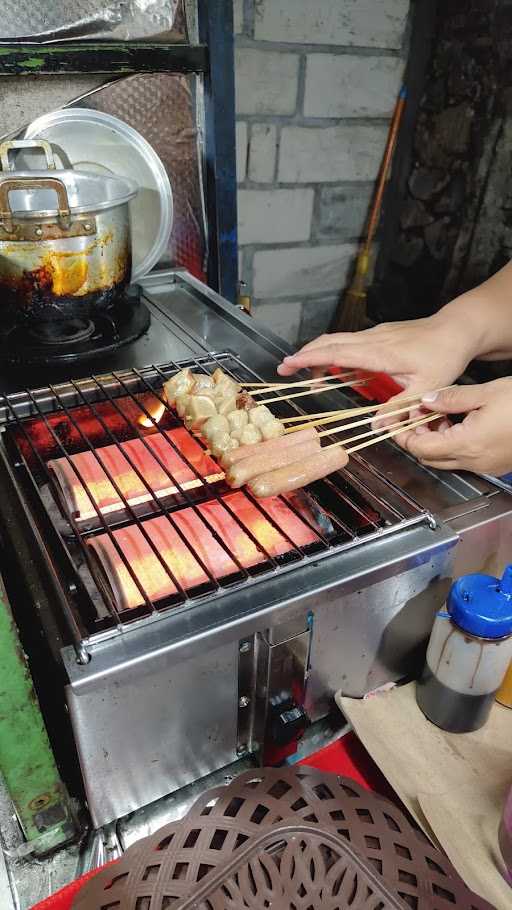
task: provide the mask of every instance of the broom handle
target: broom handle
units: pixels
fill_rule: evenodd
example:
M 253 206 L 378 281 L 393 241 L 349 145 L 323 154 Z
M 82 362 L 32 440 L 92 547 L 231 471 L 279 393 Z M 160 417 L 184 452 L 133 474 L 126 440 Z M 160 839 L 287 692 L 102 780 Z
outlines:
M 406 101 L 406 88 L 402 87 L 396 102 L 385 149 L 379 174 L 376 192 L 369 217 L 366 240 L 364 244 L 364 251 L 368 256 L 378 224 L 386 182 L 387 176 L 397 139 L 400 125 Z

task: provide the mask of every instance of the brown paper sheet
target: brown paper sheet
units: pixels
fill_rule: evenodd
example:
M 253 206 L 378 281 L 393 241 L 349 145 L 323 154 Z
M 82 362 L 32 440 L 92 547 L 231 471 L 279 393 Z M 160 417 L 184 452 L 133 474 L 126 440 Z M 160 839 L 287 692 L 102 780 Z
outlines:
M 440 844 L 459 873 L 470 888 L 492 903 L 499 910 L 512 910 L 512 890 L 502 877 L 503 865 L 497 839 L 499 820 L 508 789 L 512 784 L 512 710 L 495 704 L 485 728 L 470 734 L 447 734 L 428 722 L 416 705 L 415 683 L 361 700 L 339 696 L 335 699 L 343 713 L 351 722 L 357 735 L 409 810 L 429 836 Z

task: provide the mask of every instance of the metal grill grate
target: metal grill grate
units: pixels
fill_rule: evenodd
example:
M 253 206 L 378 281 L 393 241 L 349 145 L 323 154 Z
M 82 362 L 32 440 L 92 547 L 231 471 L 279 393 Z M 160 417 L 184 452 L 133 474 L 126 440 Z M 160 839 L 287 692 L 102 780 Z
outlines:
M 168 430 L 182 425 L 166 411 L 165 420 L 158 422 L 148 403 L 155 401 L 165 405 L 161 385 L 183 366 L 210 373 L 218 366 L 242 383 L 261 378 L 229 352 L 86 379 L 13 395 L 0 400 L 0 420 L 3 425 L 3 440 L 10 462 L 16 466 L 28 492 L 35 492 L 44 508 L 40 510 L 53 527 L 68 575 L 67 590 L 76 589 L 77 637 L 89 639 L 132 624 L 138 619 L 158 616 L 170 607 L 184 607 L 207 595 L 213 598 L 232 586 L 251 583 L 254 575 L 288 571 L 297 563 L 322 556 L 425 519 L 425 514 L 410 498 L 386 482 L 360 459 L 353 462 L 351 469 L 313 485 L 306 498 L 294 496 L 279 497 L 280 515 L 289 514 L 307 530 L 308 544 L 301 543 L 266 504 L 255 499 L 248 491 L 233 493 L 220 481 L 210 482 Z M 146 550 L 166 576 L 171 594 L 153 601 L 119 542 L 119 530 L 136 527 Z M 201 584 L 187 587 L 164 557 L 151 532 L 150 522 L 157 517 L 167 522 L 200 569 Z M 103 574 L 99 572 L 97 556 L 91 542 L 100 538 L 107 542 L 137 590 L 140 602 L 136 608 L 120 609 Z M 62 458 L 88 496 L 95 520 L 82 523 L 76 515 L 67 514 L 67 523 L 59 522 L 56 504 L 62 507 L 62 495 L 48 462 Z M 98 506 L 73 456 L 80 452 L 88 452 L 106 476 L 120 501 L 121 510 L 106 516 Z M 220 578 L 176 520 L 186 510 L 232 564 L 233 570 Z M 144 505 L 133 505 L 99 453 L 106 445 L 119 449 L 147 494 Z M 158 465 L 177 495 L 158 497 L 126 445 L 127 440 L 136 440 Z M 205 505 L 212 503 L 249 540 L 259 557 L 249 566 L 230 546 Z M 163 437 L 196 480 L 192 490 L 176 476 L 148 441 L 158 434 Z M 282 543 L 277 553 L 242 517 L 241 500 Z M 281 402 L 274 408 L 280 417 L 302 412 L 294 402 Z M 200 439 L 192 436 L 195 445 L 205 447 Z M 139 420 L 143 419 L 147 428 L 144 432 Z

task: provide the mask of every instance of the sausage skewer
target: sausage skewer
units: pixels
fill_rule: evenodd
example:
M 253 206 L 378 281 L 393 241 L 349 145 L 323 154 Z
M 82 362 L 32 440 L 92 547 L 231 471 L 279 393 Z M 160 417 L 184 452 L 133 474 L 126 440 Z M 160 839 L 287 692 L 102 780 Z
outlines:
M 332 473 L 345 467 L 349 459 L 348 455 L 343 448 L 329 446 L 295 462 L 260 475 L 249 481 L 248 486 L 252 494 L 258 498 L 266 498 L 295 490 L 303 487 Z
M 312 437 L 293 446 L 284 448 L 277 451 L 269 451 L 236 461 L 226 472 L 226 481 L 232 488 L 239 488 L 253 479 L 271 470 L 284 467 L 320 451 L 320 439 Z
M 292 446 L 274 445 L 262 450 L 262 444 L 255 447 L 253 452 L 237 459 L 235 453 L 240 453 L 240 449 L 228 453 L 226 457 L 231 461 L 231 466 L 227 469 L 226 478 L 231 487 L 239 487 L 262 474 L 279 470 L 318 452 L 320 448 L 320 438 L 333 432 L 351 429 L 369 422 L 373 418 L 367 418 L 360 421 L 356 421 L 341 427 L 304 437 L 302 432 L 300 443 Z M 379 428 L 375 428 L 334 444 L 340 446 L 378 435 L 381 439 L 382 432 Z M 402 427 L 406 428 L 409 423 L 415 422 L 415 418 L 410 418 L 408 422 L 400 421 L 390 425 L 389 430 Z M 396 414 L 409 409 L 405 407 L 389 413 Z M 291 438 L 296 440 L 299 433 Z
M 282 436 L 276 439 L 269 440 L 250 445 L 243 445 L 227 453 L 222 461 L 224 467 L 228 468 L 233 464 L 241 460 L 262 454 L 273 453 L 279 452 L 283 449 L 291 447 L 299 443 L 318 436 L 317 431 L 313 428 L 305 428 L 305 429 L 291 436 Z
M 366 447 L 377 443 L 384 439 L 394 437 L 405 430 L 409 430 L 433 420 L 439 419 L 439 414 L 434 413 L 422 418 L 399 423 L 385 433 L 375 430 L 355 436 L 348 440 L 336 442 L 305 458 L 256 477 L 248 483 L 250 491 L 258 498 L 264 498 L 292 491 L 307 485 L 345 467 L 348 462 L 350 454 Z M 346 445 L 365 437 L 373 437 L 357 444 L 345 448 Z

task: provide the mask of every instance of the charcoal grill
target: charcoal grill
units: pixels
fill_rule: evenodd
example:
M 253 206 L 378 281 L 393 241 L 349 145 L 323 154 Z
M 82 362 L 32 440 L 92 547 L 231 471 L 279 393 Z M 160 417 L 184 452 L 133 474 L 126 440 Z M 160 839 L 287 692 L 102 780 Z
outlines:
M 141 292 L 151 315 L 150 335 L 103 359 L 94 371 L 82 363 L 74 380 L 62 372 L 62 364 L 46 370 L 42 386 L 32 372 L 29 390 L 20 390 L 11 374 L 3 383 L 7 394 L 1 399 L 0 520 L 10 567 L 6 579 L 56 753 L 63 766 L 71 765 L 75 746 L 93 825 L 102 826 L 249 753 L 266 757 L 271 749 L 292 749 L 306 722 L 326 716 L 338 688 L 355 697 L 417 668 L 433 616 L 449 585 L 454 565 L 478 569 L 506 536 L 510 516 L 508 496 L 484 482 L 424 470 L 392 444 L 384 444 L 367 458 L 353 456 L 347 469 L 309 487 L 305 494 L 277 498 L 273 508 L 243 492 L 229 491 L 216 464 L 202 471 L 189 446 L 201 446 L 163 406 L 163 382 L 184 366 L 210 373 L 218 366 L 242 382 L 271 379 L 286 346 L 251 319 L 183 272 L 169 271 L 147 278 Z M 113 495 L 107 509 L 89 492 L 85 514 L 70 512 L 52 464 L 57 460 L 85 491 L 88 487 L 77 456 L 85 451 L 99 468 Z M 143 543 L 145 555 L 165 578 L 164 592 L 154 596 L 119 542 L 127 531 Z M 137 596 L 135 606 L 121 602 L 97 556 L 99 544 L 110 547 Z M 336 391 L 275 406 L 280 417 L 356 402 L 357 390 L 342 396 Z M 192 580 L 171 562 L 154 536 L 155 524 L 171 530 L 188 563 L 195 566 Z M 137 497 L 127 494 L 114 470 L 120 452 L 137 482 Z M 177 474 L 155 449 L 155 438 L 170 448 L 181 466 Z M 157 492 L 152 486 L 143 458 L 154 461 L 165 478 Z M 228 536 L 228 525 L 248 543 L 239 553 Z M 62 735 L 69 716 L 71 737 Z
M 232 493 L 222 481 L 222 467 L 213 466 L 211 475 L 205 477 L 172 435 L 173 428 L 182 427 L 180 419 L 171 417 L 165 402 L 162 384 L 183 367 L 211 373 L 218 365 L 236 380 L 249 382 L 258 376 L 235 356 L 227 352 L 97 377 L 24 393 L 15 404 L 10 396 L 3 400 L 5 456 L 23 466 L 22 479 L 26 494 L 37 491 L 41 512 L 46 513 L 43 533 L 46 541 L 59 532 L 60 562 L 69 565 L 62 584 L 71 594 L 69 630 L 79 658 L 88 663 L 88 650 L 110 633 L 133 626 L 138 619 L 158 619 L 168 608 L 193 607 L 205 596 L 215 597 L 264 573 L 282 573 L 300 563 L 321 558 L 424 521 L 435 527 L 434 518 L 406 495 L 380 479 L 359 460 L 357 468 L 317 483 L 307 498 L 278 496 L 283 507 L 310 529 L 312 540 L 305 546 L 299 545 L 265 505 L 246 492 Z M 98 534 L 107 537 L 144 602 L 140 609 L 118 610 L 102 584 L 94 591 L 98 570 L 90 544 Z M 153 602 L 116 538 L 117 529 L 135 525 L 155 560 L 163 567 L 176 591 L 162 602 Z M 163 515 L 207 576 L 199 590 L 187 589 L 166 562 L 146 529 L 150 520 Z M 188 540 L 176 519 L 184 508 L 191 511 L 234 565 L 234 573 L 218 579 L 192 542 Z M 83 451 L 91 454 L 119 497 L 119 508 L 106 515 L 89 490 L 89 483 L 72 456 Z M 84 521 L 62 506 L 63 496 L 51 467 L 55 458 L 63 459 L 89 501 L 95 520 Z M 121 452 L 146 492 L 145 508 L 131 504 L 108 461 L 100 459 L 107 445 Z M 167 477 L 169 496 L 155 494 L 139 460 L 129 453 L 126 441 L 137 438 Z M 222 522 L 231 519 L 256 548 L 260 557 L 254 566 L 246 567 L 222 538 Z M 287 546 L 278 557 L 265 547 L 265 535 L 258 536 L 240 517 L 241 506 L 249 501 L 262 522 L 273 528 Z M 141 431 L 144 424 L 170 445 L 195 478 L 181 483 L 150 444 L 155 437 Z M 201 505 L 214 502 L 219 506 L 217 527 Z M 294 403 L 279 403 L 282 417 L 300 410 Z M 158 405 L 160 418 L 165 407 L 163 422 L 157 420 L 149 408 Z M 55 521 L 57 504 L 62 509 L 62 520 Z M 186 438 L 202 446 L 188 432 Z

